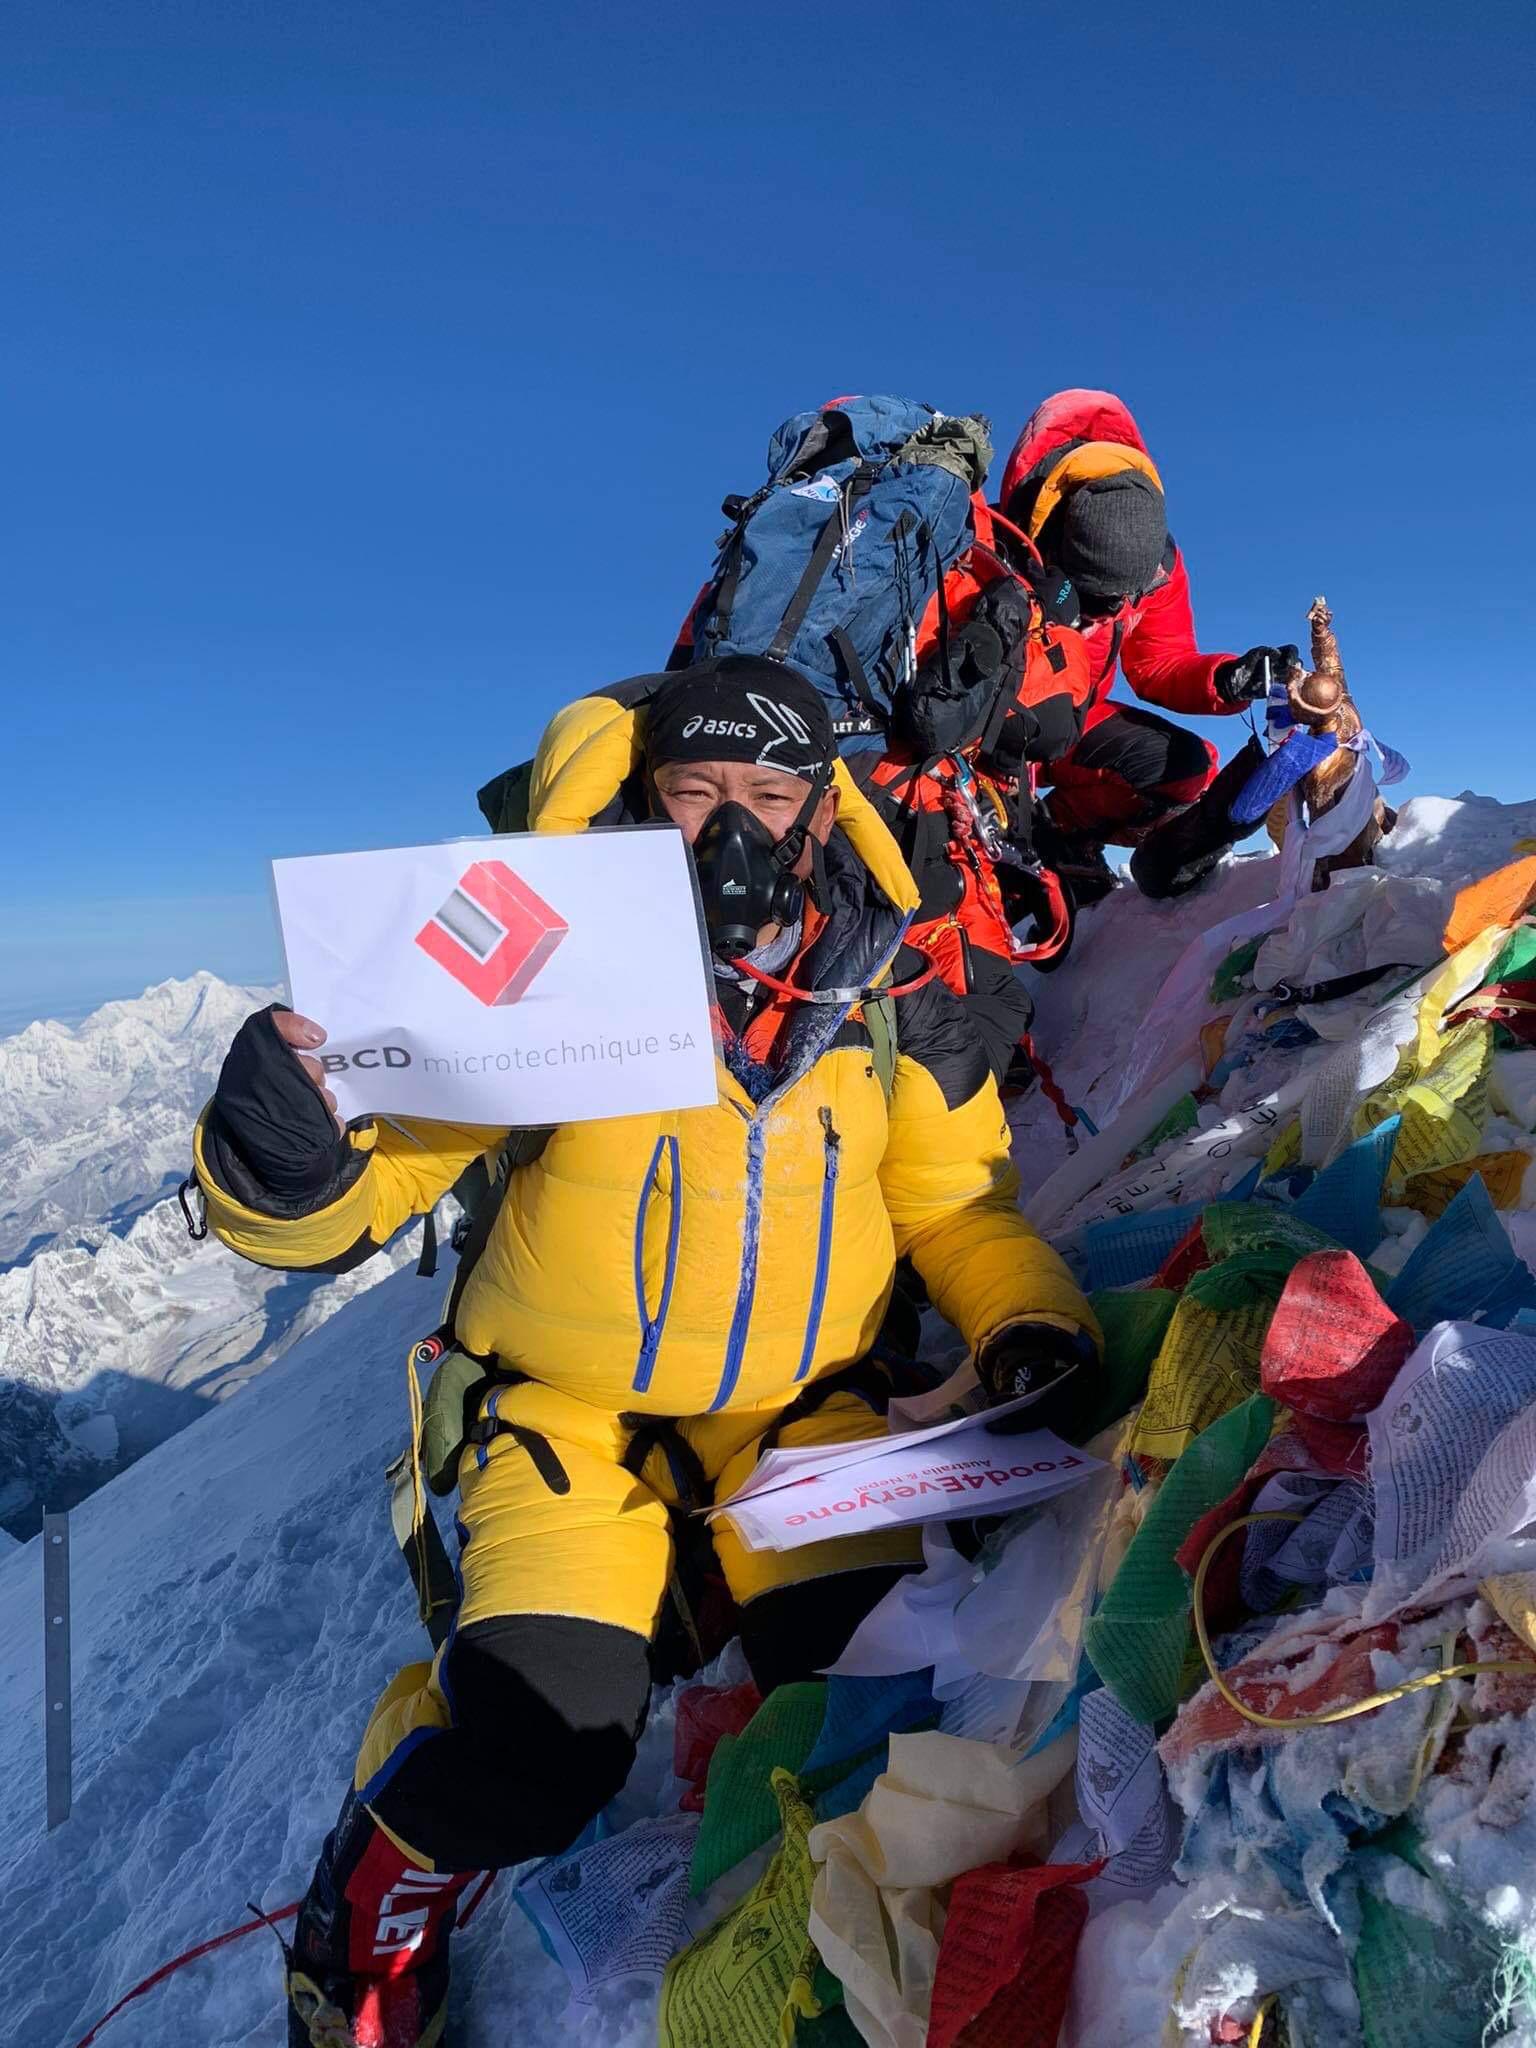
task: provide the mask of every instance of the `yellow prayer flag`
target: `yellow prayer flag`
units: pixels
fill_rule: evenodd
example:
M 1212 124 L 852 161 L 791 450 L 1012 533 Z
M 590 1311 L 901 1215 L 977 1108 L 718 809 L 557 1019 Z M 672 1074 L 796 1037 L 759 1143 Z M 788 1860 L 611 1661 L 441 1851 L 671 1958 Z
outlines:
M 659 2048 L 782 2048 L 793 2039 L 797 2014 L 814 2018 L 817 2008 L 811 1988 L 817 1953 L 807 1931 L 814 1874 L 807 1841 L 815 1818 L 792 1774 L 775 1769 L 771 1779 L 782 1817 L 782 1841 L 767 1870 L 743 1900 L 668 1966 L 662 1989 L 658 2021 Z
M 1474 1175 L 1480 1176 L 1496 1209 L 1508 1210 L 1517 1206 L 1526 1171 L 1533 1155 L 1522 1150 L 1481 1154 L 1447 1167 L 1414 1174 L 1407 1179 L 1401 1203 L 1432 1219 L 1437 1218 Z
M 1274 1306 L 1271 1298 L 1232 1309 L 1215 1311 L 1194 1297 L 1185 1297 L 1176 1309 L 1150 1375 L 1147 1393 L 1132 1434 L 1131 1449 L 1139 1455 L 1176 1460 L 1199 1433 L 1258 1390 L 1261 1349 Z

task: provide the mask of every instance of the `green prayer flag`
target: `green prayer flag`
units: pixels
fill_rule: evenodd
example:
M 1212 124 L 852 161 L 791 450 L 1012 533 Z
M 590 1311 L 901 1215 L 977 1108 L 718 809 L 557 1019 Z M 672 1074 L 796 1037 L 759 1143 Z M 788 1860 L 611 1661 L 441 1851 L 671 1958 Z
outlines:
M 1255 1395 L 1222 1416 L 1195 1439 L 1166 1476 L 1100 1606 L 1086 1626 L 1085 1649 L 1090 1662 L 1129 1713 L 1147 1725 L 1170 1716 L 1179 1702 L 1181 1669 L 1190 1626 L 1190 1585 L 1177 1561 L 1177 1552 L 1197 1522 L 1234 1490 L 1269 1439 L 1277 1408 L 1267 1396 Z
M 691 1894 L 701 1896 L 718 1878 L 772 1838 L 779 1825 L 779 1804 L 772 1787 L 772 1774 L 777 1768 L 798 1774 L 815 1744 L 825 1717 L 827 1686 L 818 1680 L 777 1687 L 738 1736 L 721 1738 L 712 1756 L 706 1784 L 704 1813 L 696 1841 L 691 1874 Z

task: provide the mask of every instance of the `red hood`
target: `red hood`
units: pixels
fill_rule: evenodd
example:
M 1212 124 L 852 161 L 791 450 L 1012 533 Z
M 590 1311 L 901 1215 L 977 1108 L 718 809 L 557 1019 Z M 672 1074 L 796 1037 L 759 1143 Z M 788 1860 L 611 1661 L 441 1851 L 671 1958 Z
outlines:
M 1054 394 L 1042 402 L 1026 424 L 1009 457 L 1002 479 L 999 502 L 1005 509 L 1018 484 L 1052 451 L 1080 441 L 1118 443 L 1149 454 L 1135 421 L 1125 404 L 1112 393 L 1087 389 L 1071 389 Z

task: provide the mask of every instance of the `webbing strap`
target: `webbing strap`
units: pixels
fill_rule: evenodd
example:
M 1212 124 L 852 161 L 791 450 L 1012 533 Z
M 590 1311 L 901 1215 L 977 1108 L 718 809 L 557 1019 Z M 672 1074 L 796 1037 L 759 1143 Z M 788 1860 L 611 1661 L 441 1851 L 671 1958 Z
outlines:
M 563 1498 L 571 1493 L 571 1480 L 562 1462 L 546 1434 L 491 1413 L 471 1426 L 466 1441 L 471 1445 L 484 1446 L 503 1434 L 512 1437 L 528 1455 L 539 1477 L 552 1494 Z M 502 1384 L 514 1384 L 527 1376 L 519 1375 L 514 1379 L 504 1380 Z
M 1006 666 L 1000 674 L 986 723 L 976 750 L 979 757 L 985 759 L 993 754 L 1008 714 L 1018 700 L 1018 693 L 1023 681 L 1023 670 L 1016 681 Z M 1026 668 L 1028 657 L 1026 642 L 1025 659 Z
M 876 466 L 861 464 L 844 486 L 837 509 L 829 515 L 766 654 L 768 659 L 782 662 L 800 629 L 816 592 L 832 560 L 839 542 L 848 531 L 854 511 L 871 487 L 878 473 Z
M 633 1425 L 634 1431 L 621 1460 L 623 1468 L 639 1479 L 654 1449 L 660 1449 L 667 1460 L 681 1511 L 686 1514 L 712 1504 L 713 1490 L 698 1455 L 686 1441 L 673 1418 L 625 1416 L 620 1419 Z
M 872 719 L 883 729 L 886 715 L 870 684 L 862 662 L 846 630 L 839 625 L 828 636 L 828 640 L 843 665 L 850 684 Z
M 950 665 L 951 655 L 951 623 L 946 584 L 947 571 L 937 548 L 935 548 L 938 649 L 942 687 L 947 693 L 951 683 Z
M 1117 616 L 1112 631 L 1108 654 L 1104 665 L 1095 681 L 1095 689 L 1104 682 L 1107 677 L 1112 678 L 1121 650 L 1124 633 L 1124 625 L 1123 616 Z
M 749 498 L 727 498 L 721 509 L 734 523 L 734 529 L 726 540 L 729 556 L 728 564 L 714 595 L 713 604 L 715 637 L 722 640 L 728 636 L 735 598 L 740 579 L 744 538 L 747 527 L 755 513 L 777 486 L 778 478 L 772 478 Z M 693 616 L 702 616 L 706 609 L 702 599 Z
M 418 1609 L 434 1649 L 440 1648 L 449 1633 L 458 1604 L 457 1579 L 437 1524 L 429 1510 L 417 1520 L 417 1495 L 409 1447 L 389 1467 L 386 1476 L 389 1487 L 391 1525 L 403 1559 L 417 1593 Z
M 845 1391 L 854 1393 L 868 1401 L 877 1415 L 885 1415 L 893 1390 L 890 1372 L 868 1355 L 854 1364 L 811 1382 L 785 1407 L 759 1442 L 759 1456 L 778 1447 L 785 1429 L 818 1411 L 833 1396 Z
M 468 1278 L 484 1249 L 495 1221 L 505 1189 L 505 1178 L 499 1167 L 493 1177 L 482 1156 L 471 1164 L 477 1181 L 483 1176 L 483 1182 L 474 1198 L 465 1188 L 465 1207 L 470 1210 L 469 1228 L 458 1245 L 459 1260 L 444 1313 L 444 1323 L 451 1335 Z

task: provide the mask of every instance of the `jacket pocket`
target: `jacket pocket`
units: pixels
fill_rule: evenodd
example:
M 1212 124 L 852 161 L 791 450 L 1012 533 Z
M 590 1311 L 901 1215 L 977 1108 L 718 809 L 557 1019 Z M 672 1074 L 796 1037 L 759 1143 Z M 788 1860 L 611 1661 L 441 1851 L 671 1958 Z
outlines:
M 819 1214 L 817 1246 L 812 1292 L 801 1359 L 795 1377 L 796 1383 L 804 1381 L 811 1369 L 822 1323 L 829 1273 L 840 1162 L 841 1139 L 833 1124 L 831 1109 L 824 1106 L 820 1112 L 824 1135 L 824 1167 Z
M 658 1138 L 639 1195 L 635 1216 L 633 1248 L 636 1309 L 641 1341 L 631 1387 L 635 1393 L 645 1393 L 650 1385 L 669 1310 L 675 1280 L 681 1225 L 680 1143 L 674 1134 Z M 646 1293 L 644 1252 L 646 1224 L 651 1198 L 660 1191 L 661 1164 L 665 1157 L 669 1165 L 671 1190 L 663 1280 L 654 1317 L 650 1311 Z

